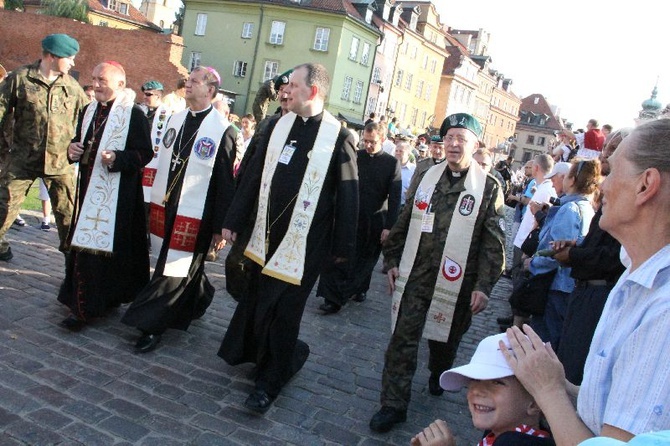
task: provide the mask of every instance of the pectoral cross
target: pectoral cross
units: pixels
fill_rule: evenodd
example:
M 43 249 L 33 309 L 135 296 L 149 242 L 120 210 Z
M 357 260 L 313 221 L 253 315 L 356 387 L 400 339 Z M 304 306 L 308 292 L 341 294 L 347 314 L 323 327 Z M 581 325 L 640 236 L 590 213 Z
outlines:
M 171 160 L 172 166 L 171 171 L 173 172 L 176 170 L 177 166 L 181 165 L 182 161 L 178 154 Z
M 93 145 L 95 142 L 95 137 L 93 136 L 88 142 L 80 161 L 82 165 L 87 165 L 89 161 L 90 155 L 93 149 Z

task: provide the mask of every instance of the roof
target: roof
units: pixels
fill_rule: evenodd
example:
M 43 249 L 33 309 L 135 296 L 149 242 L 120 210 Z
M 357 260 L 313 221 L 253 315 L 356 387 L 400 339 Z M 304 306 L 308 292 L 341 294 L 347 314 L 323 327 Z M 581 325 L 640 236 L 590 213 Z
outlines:
M 561 130 L 562 128 L 561 124 L 551 109 L 551 108 L 545 97 L 541 94 L 533 94 L 524 98 L 523 97 L 519 110 L 521 114 L 545 115 L 549 118 L 544 126 L 546 128 L 552 130 Z M 522 125 L 533 125 L 522 120 L 517 124 Z
M 128 22 L 157 31 L 162 31 L 162 29 L 148 20 L 132 3 L 130 0 L 117 0 L 128 4 L 128 14 L 123 14 L 115 10 L 106 7 L 108 0 L 89 0 L 88 3 L 90 12 L 94 12 L 115 18 L 115 19 Z

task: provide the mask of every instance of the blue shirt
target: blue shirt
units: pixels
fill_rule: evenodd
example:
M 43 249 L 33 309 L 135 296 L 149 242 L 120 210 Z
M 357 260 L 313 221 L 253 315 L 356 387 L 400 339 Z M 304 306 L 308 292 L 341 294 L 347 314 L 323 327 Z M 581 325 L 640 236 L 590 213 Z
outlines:
M 543 226 L 540 232 L 538 250 L 551 248 L 550 242 L 560 240 L 577 240 L 578 245 L 588 232 L 590 224 L 595 212 L 588 198 L 583 195 L 571 194 L 561 197 L 559 206 L 553 206 L 549 209 Z M 551 257 L 533 256 L 530 265 L 530 272 L 535 275 L 558 269 L 550 289 L 570 293 L 574 290 L 575 280 L 570 276 L 571 268 L 564 266 Z
M 588 428 L 598 435 L 605 423 L 637 435 L 646 432 L 670 429 L 670 358 L 668 351 L 670 344 L 670 245 L 666 245 L 634 271 L 627 269 L 611 291 L 594 335 L 586 362 L 584 376 L 578 399 L 578 413 Z

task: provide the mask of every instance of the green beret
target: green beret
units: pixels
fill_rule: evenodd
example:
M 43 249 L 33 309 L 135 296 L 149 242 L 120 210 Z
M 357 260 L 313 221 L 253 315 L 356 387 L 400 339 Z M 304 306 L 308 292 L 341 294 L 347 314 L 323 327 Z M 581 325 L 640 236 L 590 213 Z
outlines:
M 147 82 L 142 85 L 141 89 L 143 92 L 149 90 L 158 90 L 163 91 L 164 87 L 160 82 L 153 80 Z
M 275 77 L 274 80 L 275 89 L 279 89 L 282 85 L 285 85 L 289 83 L 289 78 L 291 74 L 293 71 L 293 69 L 291 69 Z
M 43 50 L 59 58 L 71 57 L 77 54 L 79 50 L 79 43 L 73 38 L 65 34 L 52 34 L 45 37 L 42 41 L 42 46 Z
M 434 144 L 443 144 L 443 138 L 439 135 L 432 135 L 430 139 L 430 142 Z
M 449 116 L 443 121 L 439 132 L 441 137 L 447 134 L 448 130 L 452 128 L 463 128 L 469 130 L 474 133 L 477 138 L 481 138 L 482 132 L 482 128 L 479 122 L 471 115 L 464 113 L 457 113 Z

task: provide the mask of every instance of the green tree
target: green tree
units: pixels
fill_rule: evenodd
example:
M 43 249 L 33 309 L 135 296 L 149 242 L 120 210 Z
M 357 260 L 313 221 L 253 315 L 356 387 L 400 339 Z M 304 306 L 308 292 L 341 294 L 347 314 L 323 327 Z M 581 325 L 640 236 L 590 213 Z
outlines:
M 4 8 L 8 10 L 19 10 L 23 11 L 24 9 L 24 4 L 23 0 L 5 0 L 4 4 Z
M 71 18 L 83 22 L 88 23 L 88 0 L 41 0 L 42 8 L 42 13 L 47 15 Z

